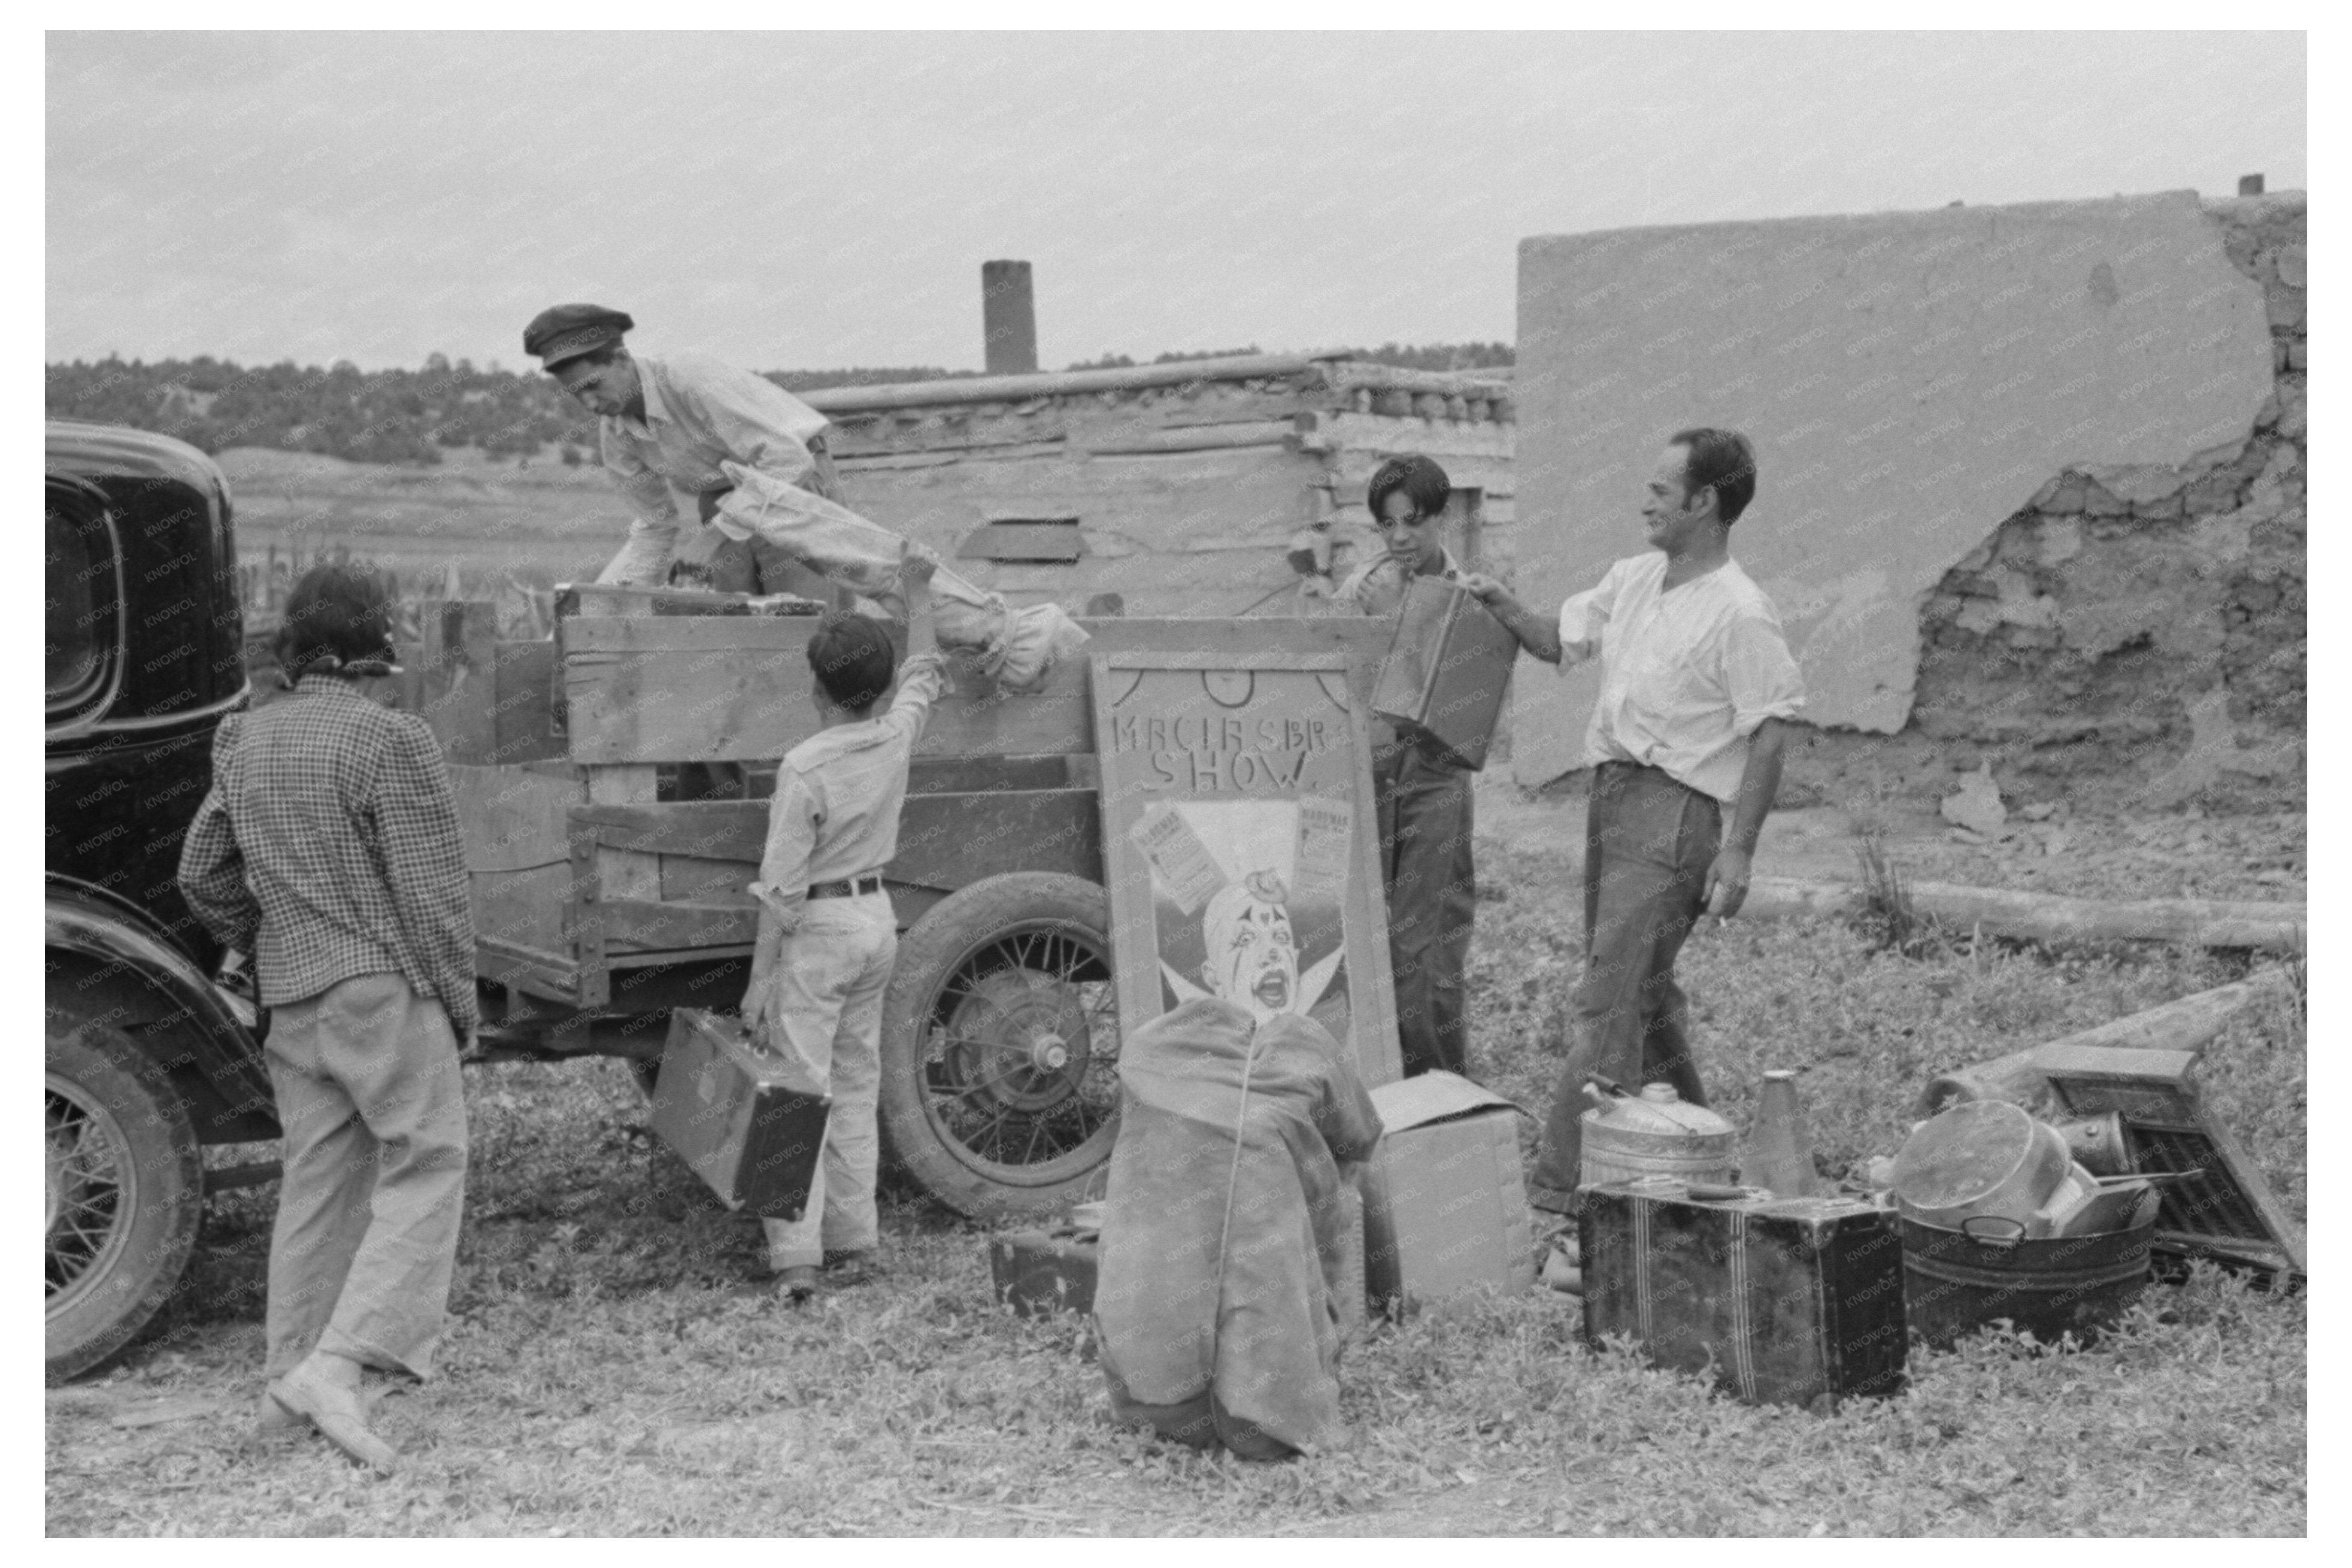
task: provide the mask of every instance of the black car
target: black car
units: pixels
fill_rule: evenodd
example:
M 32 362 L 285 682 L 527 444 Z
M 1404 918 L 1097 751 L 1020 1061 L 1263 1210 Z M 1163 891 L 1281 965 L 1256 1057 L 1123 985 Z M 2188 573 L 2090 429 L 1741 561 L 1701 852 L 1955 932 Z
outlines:
M 45 900 L 47 1366 L 52 1379 L 88 1370 L 130 1342 L 176 1287 L 194 1243 L 205 1188 L 200 1145 L 274 1138 L 279 1134 L 250 1004 L 213 978 L 222 955 L 181 899 L 175 875 L 182 838 L 208 787 L 214 730 L 248 699 L 229 494 L 220 469 L 192 446 L 147 432 L 58 421 L 47 426 Z

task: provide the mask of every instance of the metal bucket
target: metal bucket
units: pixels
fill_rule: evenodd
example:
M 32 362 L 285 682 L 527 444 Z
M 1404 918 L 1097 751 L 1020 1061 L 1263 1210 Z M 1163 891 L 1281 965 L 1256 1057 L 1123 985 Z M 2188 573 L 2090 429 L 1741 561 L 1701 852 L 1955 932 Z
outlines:
M 2000 1217 L 2025 1223 L 2050 1200 L 2074 1165 L 2063 1135 L 2014 1104 L 1982 1100 L 1955 1106 L 1916 1127 L 1897 1154 L 1894 1172 L 1894 1192 L 1902 1213 L 1934 1227 L 1956 1228 L 1972 1217 Z
M 1944 1349 L 1969 1333 L 2003 1318 L 2046 1343 L 2070 1333 L 2085 1341 L 2112 1325 L 2141 1291 L 2148 1278 L 2155 1215 L 2153 1209 L 2126 1229 L 2072 1238 L 2026 1239 L 2021 1221 L 1990 1215 L 1971 1218 L 1956 1229 L 1927 1224 L 1906 1214 L 1898 1216 L 1904 1255 L 1906 1316 L 1911 1332 L 1932 1346 Z
M 1581 1118 L 1580 1186 L 1590 1186 L 1655 1176 L 1670 1176 L 1704 1184 L 1729 1184 L 1736 1174 L 1738 1134 L 1727 1122 L 1706 1108 L 1681 1101 L 1669 1085 L 1652 1084 L 1638 1096 L 1628 1096 L 1584 1112 Z

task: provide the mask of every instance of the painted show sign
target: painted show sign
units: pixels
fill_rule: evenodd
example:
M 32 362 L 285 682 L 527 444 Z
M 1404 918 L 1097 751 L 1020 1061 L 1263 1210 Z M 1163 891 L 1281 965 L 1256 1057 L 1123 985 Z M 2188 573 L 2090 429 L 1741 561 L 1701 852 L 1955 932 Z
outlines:
M 1363 1081 L 1373 1085 L 1401 1077 L 1367 727 L 1349 699 L 1346 654 L 1284 653 L 1270 667 L 1234 668 L 1234 655 L 1135 653 L 1096 655 L 1092 686 L 1121 1030 L 1129 1032 L 1192 997 L 1218 995 L 1265 1017 L 1289 1011 L 1312 1017 L 1349 1047 Z

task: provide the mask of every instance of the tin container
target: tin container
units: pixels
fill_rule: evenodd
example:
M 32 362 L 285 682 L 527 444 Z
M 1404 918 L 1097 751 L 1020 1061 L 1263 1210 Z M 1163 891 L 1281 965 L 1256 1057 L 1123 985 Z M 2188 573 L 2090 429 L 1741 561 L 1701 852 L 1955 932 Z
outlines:
M 1654 1176 L 1667 1176 L 1702 1184 L 1732 1182 L 1736 1172 L 1739 1134 L 1729 1123 L 1708 1109 L 1683 1101 L 1670 1084 L 1647 1084 L 1639 1094 L 1607 1099 L 1582 1113 L 1580 1186 L 1587 1187 Z
M 1906 1142 L 1895 1161 L 1894 1189 L 1899 1208 L 1907 1216 L 1930 1225 L 1955 1228 L 1974 1217 L 1996 1217 L 2028 1225 L 2067 1179 L 2074 1164 L 2065 1138 L 2056 1129 L 2038 1122 L 2020 1107 L 2004 1102 L 1979 1101 L 1956 1105 L 1921 1124 Z
M 2084 1341 L 2111 1326 L 2142 1291 L 2149 1276 L 2155 1210 L 2145 1207 L 2128 1228 L 2093 1235 L 2037 1239 L 2024 1237 L 2022 1221 L 1979 1215 L 1952 1228 L 1928 1224 L 1906 1214 L 1899 1216 L 1905 1274 L 1906 1310 L 1912 1333 L 1940 1349 L 2003 1318 L 2046 1343 L 2069 1333 Z

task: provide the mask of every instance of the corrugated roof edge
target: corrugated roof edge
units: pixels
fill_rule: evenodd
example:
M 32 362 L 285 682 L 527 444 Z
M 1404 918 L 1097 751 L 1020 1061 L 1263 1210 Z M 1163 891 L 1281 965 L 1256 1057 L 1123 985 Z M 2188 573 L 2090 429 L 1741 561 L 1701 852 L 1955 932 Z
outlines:
M 886 385 L 814 389 L 799 394 L 810 406 L 831 416 L 914 407 L 997 402 L 1018 402 L 1039 398 L 1179 386 L 1196 383 L 1309 376 L 1338 392 L 1360 388 L 1476 396 L 1508 396 L 1510 382 L 1475 371 L 1443 372 L 1409 369 L 1332 356 L 1301 355 L 1250 355 L 1108 369 L 970 378 Z

